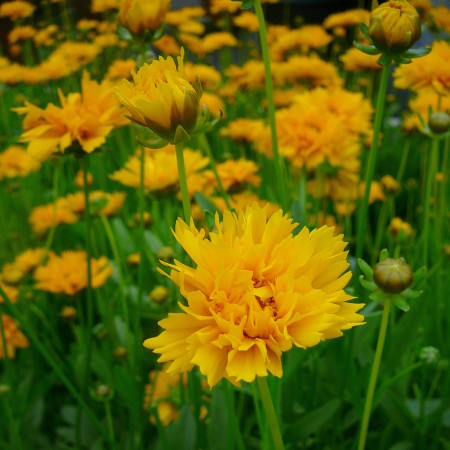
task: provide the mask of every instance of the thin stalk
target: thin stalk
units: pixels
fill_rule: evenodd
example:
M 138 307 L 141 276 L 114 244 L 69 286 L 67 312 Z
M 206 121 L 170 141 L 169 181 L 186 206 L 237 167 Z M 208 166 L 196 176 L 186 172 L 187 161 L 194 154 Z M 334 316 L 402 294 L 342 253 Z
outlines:
M 365 402 L 360 434 L 357 449 L 360 450 L 364 450 L 366 442 L 368 429 L 372 407 L 376 384 L 379 371 L 382 354 L 385 341 L 386 333 L 389 320 L 389 316 L 391 305 L 391 300 L 387 299 L 384 304 L 383 311 L 378 339 L 373 363 L 368 386 L 367 394 Z
M 284 450 L 284 446 L 280 428 L 276 414 L 271 396 L 266 377 L 257 377 L 257 382 L 266 416 L 268 420 L 274 444 L 274 450 Z
M 85 210 L 86 245 L 87 263 L 87 287 L 86 291 L 87 297 L 87 330 L 86 353 L 86 360 L 83 379 L 84 379 L 83 386 L 87 391 L 89 385 L 90 371 L 90 363 L 92 347 L 92 334 L 94 318 L 93 302 L 91 257 L 91 224 L 90 209 L 89 194 L 88 171 L 88 160 L 85 156 L 82 161 L 84 190 Z
M 410 136 L 407 136 L 403 150 L 400 164 L 396 178 L 397 183 L 401 183 L 405 170 L 410 149 L 411 140 Z
M 239 450 L 244 450 L 246 449 L 244 441 L 237 420 L 237 416 L 235 412 L 234 399 L 234 394 L 232 389 L 228 381 L 225 381 L 224 386 L 225 395 L 227 406 L 227 419 L 229 426 L 228 430 L 228 434 L 232 437 L 233 442 L 234 442 Z M 233 444 L 230 448 L 234 448 Z
M 54 164 L 53 171 L 54 169 L 53 178 L 53 207 L 52 224 L 50 230 L 45 243 L 44 251 L 44 255 L 42 259 L 42 263 L 45 263 L 52 244 L 55 232 L 56 227 L 57 211 L 58 185 L 59 172 L 60 168 L 61 160 L 57 160 Z
M 181 142 L 176 145 L 176 153 L 178 170 L 180 189 L 181 190 L 183 209 L 185 222 L 189 225 L 191 217 L 191 208 L 189 195 L 188 190 L 186 173 L 184 160 L 183 149 L 183 143 Z
M 284 176 L 278 146 L 278 142 L 276 125 L 275 108 L 273 88 L 273 82 L 271 73 L 269 49 L 266 26 L 263 9 L 262 10 L 261 0 L 255 0 L 254 5 L 259 25 L 259 32 L 261 48 L 265 72 L 265 83 L 268 106 L 269 123 L 271 128 L 271 133 L 273 154 L 275 166 L 276 186 L 275 191 L 279 190 L 280 202 L 283 210 L 286 211 L 287 207 L 287 197 L 286 180 Z
M 24 333 L 32 343 L 34 348 L 40 353 L 43 358 L 51 368 L 73 397 L 83 409 L 96 428 L 97 428 L 106 440 L 109 441 L 109 437 L 105 430 L 103 425 L 97 418 L 92 410 L 77 390 L 75 386 L 61 369 L 58 363 L 42 343 L 41 339 L 37 337 L 33 330 L 29 325 L 20 311 L 11 301 L 3 289 L 0 284 L 0 295 L 3 299 L 6 307 L 11 315 L 19 324 Z
M 378 142 L 382 124 L 386 93 L 387 89 L 391 66 L 391 63 L 384 66 L 382 71 L 376 106 L 376 111 L 372 141 L 365 177 L 365 190 L 363 200 L 360 205 L 358 218 L 357 231 L 357 237 L 356 260 L 358 260 L 362 255 L 364 241 L 366 234 L 366 224 L 368 212 L 370 189 L 375 170 L 378 148 Z M 359 279 L 359 266 L 356 264 L 354 279 Z
M 371 263 L 372 267 L 375 264 L 381 244 L 384 235 L 386 230 L 385 228 L 387 215 L 388 211 L 388 203 L 386 200 L 381 207 L 380 213 L 379 213 L 377 226 L 375 235 L 375 239 L 374 246 L 372 250 L 372 254 Z
M 145 202 L 145 148 L 141 145 L 141 153 L 140 157 L 141 161 L 140 172 L 139 199 L 139 215 L 140 219 L 139 228 L 140 256 L 140 261 L 138 271 L 138 303 L 137 301 L 138 308 L 136 316 L 136 322 L 135 324 L 136 330 L 140 330 L 140 318 L 142 307 L 143 279 L 144 277 L 143 264 L 145 253 L 145 226 L 144 222 Z M 142 345 L 139 334 L 137 332 L 137 343 L 139 350 Z
M 429 245 L 430 223 L 430 204 L 433 188 L 435 182 L 436 172 L 438 161 L 439 141 L 437 137 L 433 137 L 431 144 L 431 154 L 428 163 L 426 184 L 425 191 L 424 205 L 423 228 L 422 234 L 423 242 L 423 258 L 422 263 L 424 266 L 428 266 L 428 251 Z
M 224 200 L 226 204 L 228 209 L 231 209 L 230 202 L 229 204 L 228 196 L 223 186 L 222 182 L 218 173 L 216 164 L 215 159 L 212 153 L 212 151 L 206 136 L 202 133 L 199 137 L 200 144 L 205 150 L 210 161 L 211 168 L 215 176 L 219 189 L 220 193 Z
M 117 449 L 117 445 L 115 437 L 114 428 L 111 411 L 110 403 L 109 399 L 104 402 L 105 406 L 105 412 L 110 443 L 111 443 L 113 449 Z

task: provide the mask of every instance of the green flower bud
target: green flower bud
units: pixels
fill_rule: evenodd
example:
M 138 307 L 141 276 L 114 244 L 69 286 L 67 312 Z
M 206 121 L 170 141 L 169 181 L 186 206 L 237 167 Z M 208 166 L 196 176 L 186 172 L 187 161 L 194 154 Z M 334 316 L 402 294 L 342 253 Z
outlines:
M 413 280 L 413 271 L 403 258 L 395 259 L 387 258 L 376 264 L 373 271 L 373 278 L 376 284 L 386 293 L 400 293 L 410 286 Z
M 450 128 L 450 115 L 446 112 L 442 112 L 434 112 L 430 115 L 429 120 L 429 126 L 432 131 L 436 134 L 442 134 L 447 132 Z

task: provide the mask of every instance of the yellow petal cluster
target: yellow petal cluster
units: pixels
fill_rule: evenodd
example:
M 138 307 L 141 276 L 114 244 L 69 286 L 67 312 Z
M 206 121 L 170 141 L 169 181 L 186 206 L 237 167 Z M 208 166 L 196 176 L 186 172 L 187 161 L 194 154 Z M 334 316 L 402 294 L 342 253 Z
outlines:
M 137 73 L 132 73 L 133 81 L 122 80 L 116 88 L 116 94 L 119 100 L 127 109 L 131 119 L 142 126 L 147 127 L 163 138 L 171 142 L 175 139 L 175 135 L 179 126 L 189 133 L 196 124 L 201 94 L 199 86 L 194 87 L 188 80 L 183 64 L 184 50 L 178 58 L 178 68 L 171 56 L 166 59 L 161 57 L 150 64 L 144 64 Z
M 60 256 L 51 254 L 45 266 L 38 267 L 34 274 L 36 282 L 35 287 L 36 289 L 57 294 L 74 295 L 87 287 L 87 256 L 85 251 L 68 251 L 62 252 Z M 105 284 L 106 280 L 113 274 L 113 270 L 105 256 L 98 259 L 91 258 L 91 265 L 92 287 L 97 288 Z
M 59 91 L 61 107 L 50 103 L 44 110 L 26 101 L 25 107 L 15 108 L 16 112 L 25 116 L 23 123 L 24 132 L 20 138 L 20 142 L 27 142 L 30 155 L 42 162 L 58 151 L 62 153 L 74 143 L 78 143 L 86 153 L 90 153 L 105 142 L 107 136 L 113 128 L 119 127 L 127 124 L 128 122 L 113 92 L 113 84 L 108 80 L 98 83 L 91 79 L 88 72 L 84 72 L 82 80 L 82 93 L 71 93 L 66 97 Z
M 9 316 L 2 313 L 0 319 L 2 321 L 6 343 L 6 347 L 8 358 L 15 358 L 17 348 L 25 348 L 29 347 L 29 342 L 25 335 L 21 331 L 18 326 L 15 320 Z M 5 358 L 5 353 L 3 343 L 0 347 L 0 359 Z
M 36 8 L 32 3 L 26 1 L 18 0 L 6 2 L 0 5 L 0 17 L 8 17 L 12 20 L 15 21 L 20 18 L 24 18 L 29 16 L 33 14 L 33 13 Z
M 252 382 L 256 376 L 267 376 L 269 372 L 278 377 L 282 375 L 281 355 L 294 345 L 301 348 L 315 346 L 323 340 L 342 336 L 342 331 L 362 323 L 363 317 L 356 313 L 363 305 L 350 303 L 351 297 L 343 291 L 351 276 L 346 259 L 347 253 L 341 236 L 333 237 L 333 229 L 325 226 L 311 232 L 305 227 L 295 236 L 291 233 L 297 225 L 280 211 L 268 218 L 267 209 L 254 205 L 236 214 L 225 210 L 222 223 L 216 216 L 216 231 L 210 231 L 208 240 L 203 229 L 198 230 L 191 221 L 190 227 L 179 218 L 174 235 L 196 265 L 191 267 L 176 261 L 169 276 L 178 285 L 187 305 L 179 304 L 183 312 L 171 314 L 159 323 L 164 330 L 159 336 L 145 340 L 144 346 L 160 354 L 159 362 L 170 362 L 167 373 L 178 374 L 197 366 L 206 377 L 209 385 L 214 387 L 223 377 L 235 383 L 242 381 Z
M 28 154 L 23 147 L 14 145 L 7 148 L 7 149 L 0 153 L 0 181 L 4 178 L 8 178 L 25 177 L 31 173 L 37 171 L 41 166 L 40 162 Z

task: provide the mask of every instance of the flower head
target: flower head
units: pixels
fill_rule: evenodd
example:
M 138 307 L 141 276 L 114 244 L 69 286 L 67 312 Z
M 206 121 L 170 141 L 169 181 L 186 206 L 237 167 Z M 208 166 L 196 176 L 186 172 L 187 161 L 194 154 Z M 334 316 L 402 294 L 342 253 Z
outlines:
M 188 80 L 183 63 L 184 49 L 178 59 L 178 68 L 171 56 L 166 59 L 161 57 L 150 64 L 144 64 L 137 73 L 132 73 L 133 81 L 122 80 L 115 90 L 119 101 L 127 108 L 131 119 L 141 125 L 150 129 L 163 138 L 173 143 L 175 140 L 177 131 L 179 127 L 188 133 L 193 129 L 196 124 L 199 111 L 199 102 L 201 95 L 201 88 L 197 83 L 191 84 Z
M 420 18 L 416 9 L 407 0 L 389 0 L 372 11 L 370 18 L 368 33 L 374 44 L 380 51 L 402 52 L 410 48 L 421 36 Z
M 171 0 L 122 0 L 121 3 L 119 13 L 119 20 L 121 24 L 135 34 L 139 34 L 146 30 L 156 31 L 162 24 L 171 4 Z
M 33 13 L 36 8 L 32 3 L 26 1 L 16 0 L 14 1 L 6 2 L 0 5 L 0 17 L 10 17 L 14 21 L 20 18 L 24 18 L 29 16 L 33 14 Z
M 17 324 L 13 318 L 4 314 L 1 314 L 0 320 L 2 320 L 6 342 L 6 347 L 8 355 L 8 358 L 15 358 L 16 348 L 25 348 L 29 347 L 29 342 L 25 335 L 21 332 Z M 3 343 L 0 347 L 0 359 L 4 359 L 5 355 Z
M 341 336 L 343 331 L 361 323 L 364 317 L 356 313 L 363 305 L 348 303 L 351 298 L 343 290 L 350 278 L 342 236 L 333 237 L 333 229 L 325 226 L 311 232 L 305 227 L 294 237 L 292 233 L 296 225 L 280 210 L 268 218 L 267 209 L 254 204 L 237 214 L 225 210 L 222 223 L 216 215 L 216 231 L 210 231 L 208 240 L 203 229 L 197 230 L 192 220 L 190 226 L 178 219 L 174 235 L 196 265 L 194 269 L 175 260 L 169 277 L 179 286 L 181 294 L 187 299 L 187 306 L 179 304 L 183 312 L 171 314 L 159 323 L 165 330 L 157 337 L 145 340 L 144 346 L 160 354 L 159 362 L 171 362 L 167 372 L 175 374 L 189 370 L 196 365 L 206 377 L 210 386 L 215 386 L 223 377 L 235 383 L 241 380 L 251 382 L 258 376 L 267 376 L 269 371 L 278 377 L 282 375 L 281 354 L 294 346 L 305 348 L 316 345 L 322 340 Z
M 51 254 L 45 266 L 38 267 L 34 273 L 34 277 L 36 281 L 36 289 L 54 293 L 66 294 L 72 296 L 87 287 L 87 256 L 85 251 L 65 251 L 59 256 Z M 91 258 L 92 287 L 97 288 L 103 285 L 112 274 L 113 270 L 105 256 L 98 259 Z

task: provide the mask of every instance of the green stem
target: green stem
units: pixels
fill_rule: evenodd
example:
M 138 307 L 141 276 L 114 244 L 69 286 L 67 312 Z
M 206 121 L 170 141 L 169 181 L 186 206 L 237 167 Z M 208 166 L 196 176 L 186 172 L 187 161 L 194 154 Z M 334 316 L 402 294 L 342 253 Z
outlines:
M 186 173 L 184 160 L 183 149 L 183 143 L 181 142 L 176 145 L 176 153 L 178 170 L 180 189 L 181 190 L 183 209 L 185 222 L 189 225 L 191 217 L 191 208 L 189 195 L 188 190 Z
M 87 267 L 87 330 L 86 353 L 86 361 L 84 371 L 83 384 L 83 388 L 87 390 L 90 382 L 90 364 L 92 345 L 92 334 L 94 318 L 92 291 L 92 280 L 91 257 L 91 226 L 90 207 L 89 194 L 88 171 L 88 158 L 85 156 L 82 161 L 84 190 L 85 210 L 86 241 Z
M 117 449 L 117 445 L 115 437 L 114 429 L 111 411 L 110 403 L 109 399 L 104 402 L 105 406 L 105 412 L 110 443 L 111 443 L 113 449 Z
M 145 253 L 145 225 L 144 221 L 145 203 L 145 148 L 141 145 L 141 156 L 140 174 L 139 197 L 139 215 L 140 219 L 139 228 L 140 260 L 138 274 L 138 308 L 136 318 L 136 330 L 139 330 L 140 326 L 140 318 L 142 307 L 143 279 L 144 275 L 143 268 L 143 264 Z M 139 333 L 137 333 L 138 346 L 140 348 L 142 344 L 140 341 Z
M 232 388 L 229 382 L 225 380 L 224 387 L 227 406 L 227 419 L 229 426 L 228 430 L 228 434 L 232 436 L 232 442 L 234 442 L 239 450 L 244 450 L 246 449 L 244 441 L 237 420 L 237 416 L 235 412 L 234 401 L 234 393 Z M 234 448 L 233 444 L 232 446 L 228 448 Z
M 45 242 L 44 255 L 42 259 L 43 264 L 47 259 L 53 240 L 56 228 L 57 214 L 58 185 L 59 171 L 60 164 L 60 160 L 54 163 L 53 184 L 53 212 L 52 223 L 50 231 Z
M 39 339 L 27 322 L 15 304 L 13 304 L 3 289 L 0 284 L 0 295 L 3 299 L 6 307 L 11 315 L 19 324 L 24 333 L 54 372 L 74 398 L 83 409 L 96 428 L 100 431 L 104 438 L 109 441 L 109 435 L 105 432 L 103 424 L 97 418 L 92 410 L 77 390 L 74 385 L 64 373 L 49 351 L 44 346 L 41 339 Z
M 385 228 L 388 209 L 388 203 L 389 202 L 385 201 L 382 206 L 378 217 L 378 221 L 376 230 L 374 246 L 372 252 L 371 265 L 374 265 L 378 257 L 378 253 L 380 249 L 381 243 L 386 230 Z
M 429 244 L 430 222 L 430 204 L 434 183 L 435 185 L 436 172 L 438 161 L 439 141 L 437 137 L 433 137 L 431 144 L 431 154 L 428 163 L 426 184 L 425 191 L 424 205 L 423 228 L 422 236 L 423 240 L 423 258 L 422 263 L 424 266 L 428 266 L 428 252 Z
M 405 170 L 410 149 L 411 140 L 410 136 L 407 136 L 406 138 L 404 147 L 400 164 L 396 178 L 397 183 L 401 183 Z
M 391 62 L 383 67 L 378 94 L 376 107 L 376 111 L 371 148 L 365 176 L 365 190 L 363 199 L 360 205 L 358 219 L 356 259 L 357 261 L 362 255 L 364 239 L 366 235 L 366 224 L 368 212 L 368 203 L 371 185 L 375 170 L 378 148 L 379 137 L 382 125 L 386 94 L 391 66 Z M 359 279 L 359 266 L 356 264 L 354 279 Z
M 269 424 L 274 443 L 274 450 L 284 450 L 284 446 L 283 442 L 280 428 L 272 400 L 266 377 L 257 377 L 257 382 L 261 396 L 262 401 L 263 405 Z
M 232 209 L 229 202 L 228 196 L 223 186 L 222 182 L 218 173 L 216 164 L 215 159 L 212 153 L 212 151 L 206 136 L 202 133 L 199 137 L 200 144 L 205 150 L 210 161 L 211 168 L 215 176 L 216 180 L 218 184 L 219 190 L 226 204 L 228 209 Z
M 272 146 L 275 166 L 276 186 L 279 191 L 281 207 L 285 212 L 287 208 L 287 198 L 286 179 L 283 175 L 283 170 L 281 162 L 281 159 L 278 148 L 278 142 L 276 125 L 275 110 L 273 87 L 273 82 L 271 73 L 269 49 L 267 34 L 267 30 L 265 22 L 264 14 L 261 3 L 261 0 L 255 0 L 254 5 L 256 14 L 258 19 L 260 40 L 262 54 L 265 72 L 265 83 L 268 106 L 269 121 L 271 129 Z
M 380 329 L 373 364 L 370 376 L 364 408 L 363 416 L 361 424 L 361 428 L 357 450 L 364 450 L 366 442 L 367 435 L 371 412 L 375 390 L 384 345 L 389 318 L 391 304 L 391 300 L 387 299 L 384 304 Z

